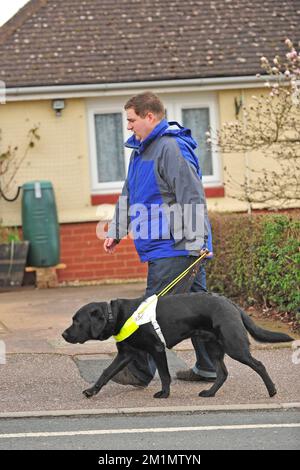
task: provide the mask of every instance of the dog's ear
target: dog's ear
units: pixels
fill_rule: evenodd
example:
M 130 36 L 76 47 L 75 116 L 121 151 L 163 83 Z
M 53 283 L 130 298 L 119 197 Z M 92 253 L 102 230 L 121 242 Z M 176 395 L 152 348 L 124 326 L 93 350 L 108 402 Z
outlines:
M 100 309 L 95 309 L 97 310 L 93 310 L 90 314 L 91 327 L 91 331 L 92 339 L 101 339 L 101 334 L 106 326 L 107 320 L 104 314 Z
M 110 304 L 111 306 L 112 311 L 114 315 L 115 316 L 117 317 L 120 312 L 121 314 L 123 310 L 122 307 L 123 302 L 119 299 L 114 299 L 116 300 L 111 300 Z

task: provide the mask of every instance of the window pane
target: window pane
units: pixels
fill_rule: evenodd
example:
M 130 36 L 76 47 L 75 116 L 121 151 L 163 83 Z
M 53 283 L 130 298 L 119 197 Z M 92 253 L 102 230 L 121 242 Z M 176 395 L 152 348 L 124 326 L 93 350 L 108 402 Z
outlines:
M 203 175 L 213 175 L 212 160 L 211 149 L 207 148 L 206 137 L 205 133 L 209 130 L 210 125 L 209 116 L 209 108 L 199 108 L 197 109 L 182 109 L 182 119 L 184 127 L 191 129 L 192 135 L 198 144 L 198 146 L 195 152 L 198 157 L 202 171 Z
M 111 114 L 101 114 L 95 115 L 95 124 L 96 144 L 97 158 L 98 178 L 98 182 L 124 181 L 125 177 L 125 167 L 123 141 L 122 118 L 122 113 L 113 113 Z

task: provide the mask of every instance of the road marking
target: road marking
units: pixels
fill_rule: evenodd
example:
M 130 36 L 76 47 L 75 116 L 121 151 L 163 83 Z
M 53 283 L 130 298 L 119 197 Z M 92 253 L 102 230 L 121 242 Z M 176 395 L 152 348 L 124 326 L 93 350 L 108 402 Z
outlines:
M 188 427 L 154 428 L 117 429 L 91 430 L 68 431 L 60 432 L 38 432 L 20 433 L 0 434 L 0 439 L 13 438 L 42 437 L 61 437 L 65 436 L 88 435 L 86 436 L 98 435 L 143 433 L 161 433 L 180 432 L 203 431 L 226 430 L 262 429 L 283 428 L 296 428 L 300 427 L 300 423 L 283 423 L 281 424 L 262 424 L 240 425 L 209 426 Z

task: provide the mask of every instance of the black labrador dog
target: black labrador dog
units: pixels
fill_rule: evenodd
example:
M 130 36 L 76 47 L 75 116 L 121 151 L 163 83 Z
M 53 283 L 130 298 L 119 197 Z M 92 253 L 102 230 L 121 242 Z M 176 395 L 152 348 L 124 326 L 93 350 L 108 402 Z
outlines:
M 198 396 L 207 397 L 213 397 L 225 381 L 228 374 L 224 361 L 225 353 L 234 359 L 249 366 L 261 376 L 271 398 L 276 394 L 276 389 L 263 364 L 251 356 L 249 348 L 249 342 L 247 330 L 256 341 L 273 343 L 293 341 L 291 337 L 286 334 L 268 331 L 257 326 L 249 316 L 235 304 L 225 297 L 215 294 L 202 292 L 195 293 L 172 295 L 158 298 L 156 318 L 163 334 L 167 348 L 171 348 L 181 341 L 194 335 L 199 335 L 203 340 L 207 341 L 206 348 L 216 368 L 217 377 L 211 388 L 200 392 Z M 85 305 L 77 311 L 73 318 L 72 325 L 61 334 L 68 343 L 84 343 L 89 340 L 105 340 L 113 335 L 117 335 L 126 321 L 138 307 L 143 299 L 122 299 L 114 300 L 109 304 L 105 302 L 95 302 Z M 108 368 L 104 370 L 101 376 L 93 386 L 82 393 L 88 398 L 98 393 L 104 385 L 131 361 L 132 353 L 136 348 L 150 353 L 155 360 L 163 389 L 155 394 L 154 398 L 168 398 L 170 391 L 170 377 L 165 350 L 165 346 L 155 331 L 151 322 L 140 326 L 133 334 L 123 341 L 117 343 L 118 354 Z

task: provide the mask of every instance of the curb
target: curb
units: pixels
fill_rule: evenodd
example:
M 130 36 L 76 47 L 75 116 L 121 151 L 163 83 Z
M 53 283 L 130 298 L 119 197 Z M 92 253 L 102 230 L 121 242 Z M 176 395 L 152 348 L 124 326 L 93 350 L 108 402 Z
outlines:
M 100 416 L 133 415 L 147 415 L 167 413 L 171 414 L 178 413 L 193 414 L 191 413 L 219 412 L 230 411 L 228 412 L 265 410 L 269 411 L 274 410 L 283 410 L 300 409 L 300 402 L 293 402 L 289 403 L 267 404 L 249 404 L 227 405 L 203 406 L 152 407 L 136 408 L 119 408 L 97 409 L 61 410 L 37 411 L 0 413 L 0 419 L 34 418 L 49 417 L 63 417 L 86 416 Z
M 112 356 L 116 354 L 117 350 L 105 351 L 100 351 L 76 352 L 70 352 L 57 348 L 59 350 L 47 351 L 7 351 L 5 356 L 31 355 L 56 355 L 74 358 L 78 356 L 82 357 L 97 356 Z M 272 351 L 282 349 L 288 349 L 293 350 L 292 346 L 293 342 L 288 343 L 251 343 L 251 350 L 253 351 L 257 350 L 262 351 Z M 192 345 L 189 347 L 181 348 L 176 346 L 168 351 L 179 352 L 183 352 L 194 351 Z

